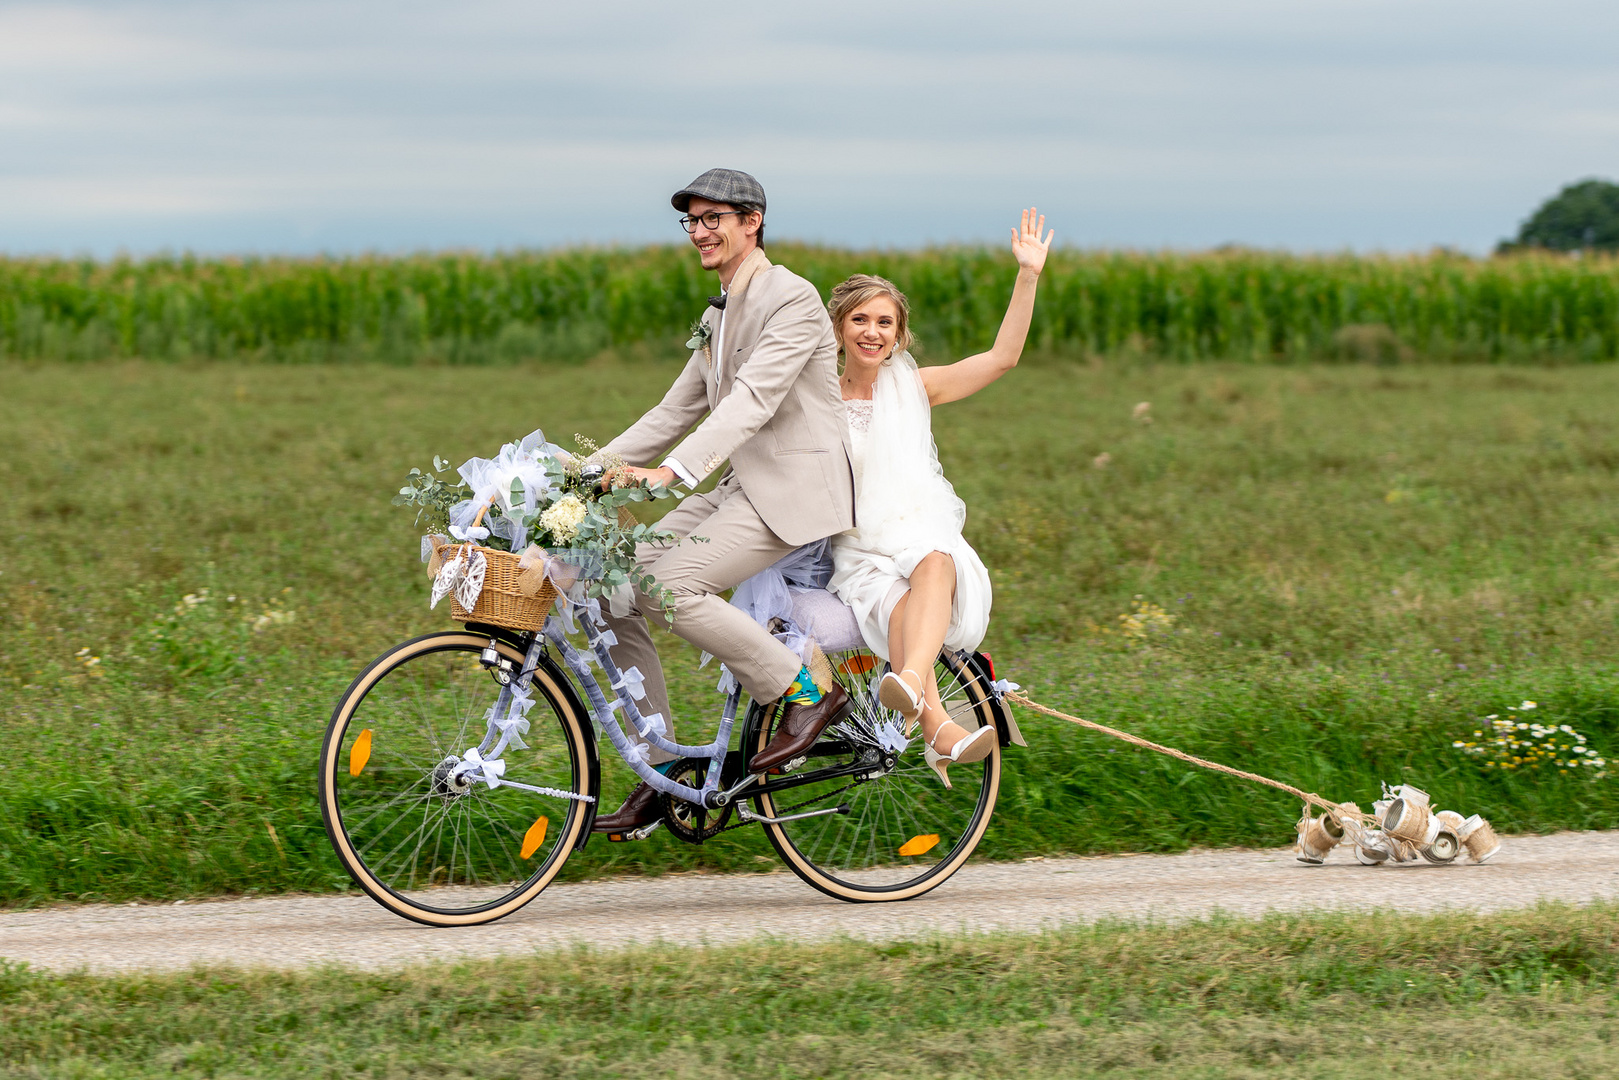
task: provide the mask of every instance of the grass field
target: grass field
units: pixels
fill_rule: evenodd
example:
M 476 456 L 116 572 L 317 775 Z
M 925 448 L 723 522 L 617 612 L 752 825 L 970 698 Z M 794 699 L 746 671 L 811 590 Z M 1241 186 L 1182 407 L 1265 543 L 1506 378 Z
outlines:
M 1536 700 L 1535 719 L 1576 727 L 1605 755 L 1619 749 L 1619 367 L 1555 368 L 1083 364 L 1033 360 L 977 398 L 939 410 L 935 423 L 945 467 L 970 507 L 968 535 L 993 571 L 997 594 L 988 652 L 1037 699 L 1338 798 L 1371 801 L 1379 780 L 1420 782 L 1445 806 L 1484 813 L 1505 831 L 1619 827 L 1619 788 L 1598 770 L 1495 770 L 1451 747 L 1505 707 Z M 316 742 L 335 698 L 360 665 L 395 641 L 449 623 L 429 610 L 410 514 L 387 504 L 403 472 L 438 453 L 457 462 L 541 425 L 554 437 L 613 434 L 658 397 L 674 372 L 667 364 L 442 368 L 125 363 L 0 367 L 0 527 L 10 542 L 0 566 L 0 736 L 12 780 L 0 796 L 0 903 L 346 888 L 313 801 Z M 1287 799 L 1030 716 L 984 848 L 986 857 L 1287 843 L 1298 807 Z M 772 858 L 758 835 L 743 829 L 693 849 L 659 835 L 642 846 L 593 844 L 568 866 L 573 878 L 625 871 L 746 868 Z M 711 707 L 711 677 L 672 639 L 665 654 L 681 713 Z M 1120 622 L 1138 603 L 1157 605 L 1171 621 Z M 625 769 L 608 769 L 608 798 L 627 788 Z
M 1619 910 L 1598 908 L 1548 907 L 1496 916 L 1288 916 L 1253 922 L 1216 920 L 1175 927 L 1099 925 L 1027 937 L 1003 936 L 889 944 L 755 945 L 709 949 L 667 946 L 617 953 L 567 952 L 370 973 L 333 968 L 304 973 L 202 969 L 179 975 L 51 976 L 0 966 L 0 1077 L 643 1077 L 979 1077 L 1374 1078 L 1593 1078 L 1619 1071 Z
M 0 358 L 101 361 L 114 356 L 160 360 L 243 359 L 300 363 L 347 360 L 451 364 L 578 360 L 604 355 L 672 357 L 714 284 L 682 244 L 617 251 L 597 249 L 333 259 L 206 259 L 179 257 L 107 262 L 0 258 Z M 1189 254 L 1057 250 L 1047 266 L 1030 340 L 1049 353 L 1294 363 L 1303 360 L 1585 362 L 1619 359 L 1619 260 L 1538 254 L 1480 260 L 1443 252 L 1427 256 L 1303 256 L 1241 249 Z M 853 271 L 880 273 L 895 281 L 912 299 L 923 358 L 959 355 L 989 347 L 1010 293 L 1015 268 L 1004 248 L 865 252 L 781 244 L 770 255 L 810 279 L 824 294 Z

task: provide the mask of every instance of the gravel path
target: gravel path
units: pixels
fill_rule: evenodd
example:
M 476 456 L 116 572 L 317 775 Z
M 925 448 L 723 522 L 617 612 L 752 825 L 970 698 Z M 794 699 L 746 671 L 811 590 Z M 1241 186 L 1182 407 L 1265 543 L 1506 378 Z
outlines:
M 1501 852 L 1486 866 L 1413 864 L 1401 867 L 1363 868 L 1341 849 L 1322 867 L 1297 864 L 1289 850 L 1196 852 L 1178 855 L 1054 859 L 970 865 L 927 897 L 897 905 L 849 905 L 827 898 L 786 873 L 738 876 L 686 875 L 553 886 L 522 911 L 494 925 L 450 930 L 428 928 L 399 919 L 363 896 L 288 897 L 159 906 L 76 906 L 0 913 L 0 956 L 53 970 L 176 969 L 207 962 L 288 967 L 333 962 L 368 967 L 389 967 L 415 961 L 543 950 L 585 941 L 599 948 L 660 941 L 724 943 L 766 935 L 800 940 L 845 935 L 871 939 L 892 939 L 940 932 L 1037 929 L 1105 917 L 1184 919 L 1217 910 L 1249 916 L 1272 910 L 1388 908 L 1416 912 L 1446 908 L 1497 909 L 1527 906 L 1543 898 L 1579 902 L 1619 896 L 1619 831 L 1506 838 Z

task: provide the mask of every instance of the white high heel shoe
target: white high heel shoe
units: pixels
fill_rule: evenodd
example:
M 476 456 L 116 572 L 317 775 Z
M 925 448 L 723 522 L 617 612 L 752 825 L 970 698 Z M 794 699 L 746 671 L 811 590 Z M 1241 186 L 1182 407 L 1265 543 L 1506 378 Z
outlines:
M 925 705 L 925 700 L 921 692 L 922 682 L 920 675 L 913 669 L 905 669 L 900 675 L 890 671 L 884 674 L 878 685 L 878 697 L 880 704 L 889 709 L 899 712 L 905 722 L 908 735 L 920 717 Z M 907 673 L 917 678 L 917 689 L 913 688 L 902 676 Z
M 992 725 L 986 725 L 960 737 L 952 747 L 950 755 L 938 753 L 931 741 L 924 741 L 924 757 L 927 765 L 936 772 L 946 789 L 953 788 L 946 771 L 949 765 L 956 763 L 967 764 L 981 761 L 994 751 L 997 735 Z M 941 724 L 934 737 L 935 742 L 945 726 Z

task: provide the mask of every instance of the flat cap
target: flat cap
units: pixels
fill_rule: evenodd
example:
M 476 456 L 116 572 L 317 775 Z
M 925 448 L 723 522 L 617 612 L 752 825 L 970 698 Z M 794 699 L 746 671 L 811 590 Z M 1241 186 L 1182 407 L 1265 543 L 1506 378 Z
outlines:
M 762 213 L 767 203 L 763 187 L 752 175 L 738 170 L 715 168 L 707 171 L 671 197 L 672 207 L 683 213 L 687 212 L 691 197 L 701 197 L 720 204 L 756 206 Z

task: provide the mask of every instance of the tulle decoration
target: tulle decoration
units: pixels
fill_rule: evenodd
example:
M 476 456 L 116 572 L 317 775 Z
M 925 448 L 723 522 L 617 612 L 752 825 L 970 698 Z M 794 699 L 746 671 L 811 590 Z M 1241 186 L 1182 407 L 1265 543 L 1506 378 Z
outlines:
M 747 614 L 762 627 L 772 630 L 778 640 L 807 663 L 811 660 L 813 642 L 808 629 L 795 620 L 793 590 L 823 589 L 830 578 L 832 569 L 827 540 L 823 539 L 796 549 L 771 566 L 747 579 L 735 588 L 730 603 Z M 698 667 L 704 667 L 714 656 L 704 651 Z
M 541 503 L 553 501 L 561 490 L 545 463 L 549 459 L 566 464 L 573 457 L 562 448 L 546 440 L 542 430 L 537 429 L 522 440 L 506 444 L 495 459 L 472 458 L 458 468 L 459 475 L 472 491 L 472 497 L 457 504 L 449 511 L 450 531 L 457 539 L 476 540 L 492 535 L 507 539 L 512 551 L 521 551 L 528 540 L 528 530 L 516 521 L 516 512 L 520 510 L 530 517 Z M 471 524 L 482 507 L 493 499 L 493 505 L 483 521 L 488 531 L 474 537 L 483 526 L 474 528 Z M 512 494 L 520 481 L 520 497 Z

